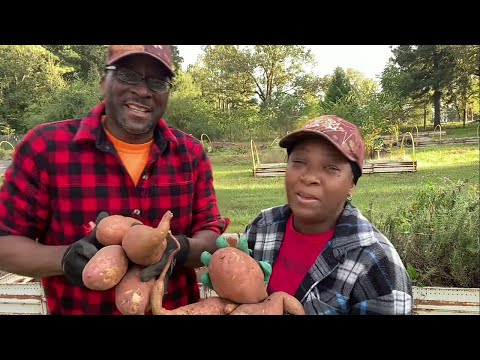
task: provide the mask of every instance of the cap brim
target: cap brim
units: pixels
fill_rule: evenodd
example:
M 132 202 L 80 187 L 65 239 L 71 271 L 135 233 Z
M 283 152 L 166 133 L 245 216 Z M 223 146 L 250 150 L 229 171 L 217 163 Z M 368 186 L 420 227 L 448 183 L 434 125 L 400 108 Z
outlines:
M 344 150 L 338 146 L 335 142 L 331 141 L 328 137 L 316 131 L 304 130 L 298 130 L 289 134 L 282 138 L 279 142 L 280 147 L 288 149 L 300 141 L 315 138 L 319 138 L 323 139 L 331 144 L 341 153 L 345 156 L 348 160 L 356 162 L 357 160 L 344 152 Z
M 129 51 L 131 52 L 126 52 L 122 54 L 119 56 L 109 59 L 108 64 L 109 65 L 111 65 L 121 59 L 131 55 L 146 55 L 151 57 L 160 62 L 168 71 L 173 78 L 176 74 L 173 71 L 162 59 L 158 57 L 151 54 L 140 51 Z
M 297 130 L 283 137 L 279 142 L 279 146 L 285 148 L 289 148 L 298 142 L 305 139 L 319 137 L 328 140 L 324 135 L 322 135 L 315 131 L 305 130 Z

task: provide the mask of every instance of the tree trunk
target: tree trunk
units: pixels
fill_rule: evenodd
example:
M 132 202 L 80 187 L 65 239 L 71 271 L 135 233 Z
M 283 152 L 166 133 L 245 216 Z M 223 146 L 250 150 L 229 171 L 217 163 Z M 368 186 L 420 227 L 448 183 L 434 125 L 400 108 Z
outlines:
M 463 128 L 467 127 L 466 126 L 466 114 L 467 112 L 465 107 L 463 110 Z
M 426 130 L 426 126 L 427 114 L 427 103 L 425 103 L 424 106 L 424 122 L 423 129 Z
M 479 78 L 480 81 L 480 46 L 478 46 L 477 51 L 478 49 L 477 58 L 477 64 L 478 66 L 476 74 Z M 480 109 L 480 86 L 478 86 L 478 95 L 477 100 L 478 98 L 479 111 Z M 472 121 L 474 116 L 474 112 L 472 108 Z
M 441 95 L 441 91 L 440 91 L 436 89 L 434 91 L 434 130 L 437 125 L 440 125 L 440 105 Z

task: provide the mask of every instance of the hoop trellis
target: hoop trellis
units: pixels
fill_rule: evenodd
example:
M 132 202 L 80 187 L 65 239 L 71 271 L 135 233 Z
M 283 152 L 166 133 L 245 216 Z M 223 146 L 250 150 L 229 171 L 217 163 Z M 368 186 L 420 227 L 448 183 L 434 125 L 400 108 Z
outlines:
M 400 153 L 403 160 L 405 156 L 404 144 L 405 138 L 409 134 L 412 142 L 412 161 L 414 162 L 416 161 L 415 156 L 415 141 L 411 132 L 406 132 L 403 137 L 402 140 L 401 144 Z
M 438 126 L 440 128 L 439 133 L 439 139 L 441 143 L 441 139 L 442 129 L 440 124 L 439 124 L 435 126 L 432 138 L 434 139 L 435 136 L 435 132 Z
M 208 154 L 209 153 L 213 150 L 212 144 L 211 146 L 211 141 L 207 134 L 204 134 L 203 132 L 200 139 L 204 147 Z
M 15 149 L 13 145 L 9 142 L 5 140 L 3 141 L 1 141 L 0 144 L 0 149 L 4 143 L 5 143 L 11 146 L 12 150 L 13 150 Z

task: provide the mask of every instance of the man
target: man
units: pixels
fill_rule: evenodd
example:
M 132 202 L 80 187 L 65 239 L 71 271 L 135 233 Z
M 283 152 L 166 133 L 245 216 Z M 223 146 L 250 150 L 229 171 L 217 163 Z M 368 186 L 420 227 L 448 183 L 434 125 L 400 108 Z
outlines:
M 285 291 L 301 301 L 307 314 L 411 314 L 412 298 L 410 280 L 399 256 L 389 240 L 374 227 L 350 201 L 363 168 L 364 156 L 364 143 L 358 128 L 353 124 L 337 116 L 326 115 L 313 119 L 305 124 L 303 128 L 287 135 L 280 142 L 280 146 L 287 149 L 288 158 L 285 177 L 285 185 L 288 204 L 264 210 L 245 230 L 249 246 L 256 260 L 266 262 L 273 267 L 268 286 L 268 292 Z
M 169 210 L 173 213 L 170 229 L 180 242 L 182 247 L 177 256 L 163 304 L 165 308 L 173 309 L 199 300 L 199 290 L 194 267 L 202 266 L 199 255 L 204 251 L 215 251 L 217 237 L 228 227 L 229 219 L 221 218 L 214 189 L 211 165 L 201 143 L 194 138 L 177 129 L 169 127 L 162 117 L 167 107 L 174 72 L 170 45 L 113 45 L 108 47 L 108 59 L 101 85 L 104 101 L 83 118 L 40 125 L 28 132 L 16 149 L 11 167 L 6 171 L 0 194 L 0 268 L 9 272 L 42 279 L 49 314 L 119 314 L 115 305 L 114 290 L 92 291 L 84 286 L 81 276 L 84 266 L 100 247 L 95 238 L 95 224 L 108 215 L 118 214 L 135 218 L 148 226 L 157 226 L 164 213 Z M 163 264 L 155 264 L 145 269 L 141 279 L 146 281 L 159 275 Z

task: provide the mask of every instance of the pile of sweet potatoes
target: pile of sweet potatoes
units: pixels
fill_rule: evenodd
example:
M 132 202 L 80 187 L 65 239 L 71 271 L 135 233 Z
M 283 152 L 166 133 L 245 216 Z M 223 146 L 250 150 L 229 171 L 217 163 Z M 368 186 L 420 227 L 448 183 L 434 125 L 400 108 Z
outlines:
M 86 287 L 101 291 L 115 288 L 115 299 L 118 310 L 125 315 L 142 315 L 151 310 L 154 315 L 279 315 L 287 314 L 304 315 L 305 313 L 302 305 L 295 297 L 283 292 L 267 294 L 263 271 L 254 259 L 234 246 L 219 249 L 212 254 L 208 269 L 213 288 L 219 296 L 210 298 L 172 310 L 166 310 L 162 307 L 166 274 L 180 246 L 176 238 L 170 233 L 170 224 L 173 214 L 167 210 L 156 228 L 145 225 L 136 219 L 119 215 L 112 215 L 103 219 L 97 224 L 96 235 L 99 242 L 104 245 L 87 264 L 83 272 L 83 280 Z M 167 246 L 167 241 L 175 241 L 175 250 L 170 253 L 165 268 L 158 278 L 143 283 L 140 278 L 140 272 L 145 267 L 159 262 Z
M 133 218 L 119 215 L 111 215 L 101 220 L 96 226 L 96 239 L 104 246 L 92 257 L 85 267 L 82 275 L 85 286 L 90 289 L 102 291 L 115 288 L 116 305 L 121 314 L 143 315 L 150 309 L 150 296 L 155 280 L 143 283 L 140 278 L 140 271 L 147 266 L 152 265 L 160 261 L 167 244 L 167 236 L 170 232 L 170 220 L 174 215 L 168 210 L 162 218 L 157 227 L 150 227 Z
M 286 314 L 299 315 L 306 315 L 303 306 L 296 298 L 285 292 L 276 292 L 268 295 L 264 281 L 264 274 L 260 266 L 253 258 L 234 246 L 229 246 L 215 251 L 211 257 L 208 267 L 209 276 L 213 287 L 218 296 L 202 300 L 198 302 L 177 308 L 173 310 L 167 310 L 162 307 L 162 299 L 165 270 L 155 283 L 151 300 L 153 315 L 282 315 Z M 170 257 L 168 263 L 172 260 L 177 248 Z M 177 239 L 172 239 L 178 244 Z

